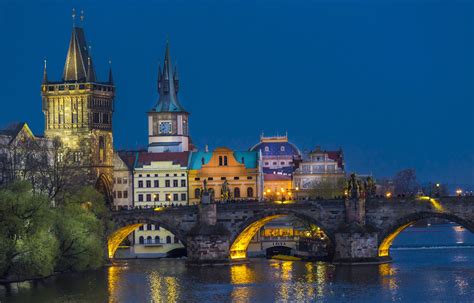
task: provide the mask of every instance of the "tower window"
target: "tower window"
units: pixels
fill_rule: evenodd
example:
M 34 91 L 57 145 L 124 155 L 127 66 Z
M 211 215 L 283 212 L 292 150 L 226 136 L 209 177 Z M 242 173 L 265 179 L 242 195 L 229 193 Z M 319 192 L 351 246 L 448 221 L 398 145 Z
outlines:
M 224 156 L 224 166 L 227 166 L 228 165 L 227 156 Z
M 101 136 L 99 138 L 99 162 L 105 162 L 106 158 L 105 147 L 105 137 Z
M 219 166 L 222 166 L 223 165 L 223 161 L 222 156 L 219 156 Z

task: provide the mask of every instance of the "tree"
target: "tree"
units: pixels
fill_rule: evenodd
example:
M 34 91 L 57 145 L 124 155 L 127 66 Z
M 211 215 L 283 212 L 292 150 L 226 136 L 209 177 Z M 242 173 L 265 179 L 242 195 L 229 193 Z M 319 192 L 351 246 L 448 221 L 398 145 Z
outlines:
M 401 171 L 400 171 L 395 175 L 394 180 L 394 193 L 397 195 L 413 195 L 417 194 L 420 189 L 419 183 L 418 183 L 415 170 L 413 169 L 406 169 Z
M 54 261 L 57 255 L 57 241 L 51 233 L 52 220 L 53 216 L 49 201 L 46 196 L 35 193 L 31 190 L 31 185 L 26 182 L 17 182 L 11 184 L 7 187 L 0 189 L 0 220 L 2 223 L 0 226 L 0 277 L 13 277 L 34 276 L 39 275 L 44 276 L 52 273 L 54 268 Z

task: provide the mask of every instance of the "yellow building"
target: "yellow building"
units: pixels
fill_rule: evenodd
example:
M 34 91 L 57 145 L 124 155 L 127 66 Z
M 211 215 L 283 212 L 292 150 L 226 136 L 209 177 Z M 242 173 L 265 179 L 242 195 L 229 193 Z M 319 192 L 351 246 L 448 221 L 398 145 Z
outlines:
M 199 203 L 202 189 L 206 180 L 208 190 L 214 193 L 214 197 L 216 201 L 223 200 L 222 196 L 224 193 L 222 189 L 225 182 L 230 192 L 229 199 L 234 200 L 258 200 L 262 198 L 263 181 L 261 177 L 259 152 L 255 151 L 234 151 L 225 147 L 220 147 L 211 152 L 192 152 L 188 166 L 189 168 L 189 199 L 191 204 L 195 204 Z
M 98 189 L 104 192 L 109 200 L 112 201 L 113 155 L 112 117 L 114 106 L 115 89 L 110 69 L 108 81 L 102 82 L 97 79 L 92 60 L 88 50 L 83 29 L 79 27 L 73 27 L 62 78 L 58 81 L 49 81 L 46 69 L 46 60 L 45 62 L 43 79 L 41 88 L 42 100 L 42 107 L 45 118 L 45 138 L 59 137 L 67 148 L 74 151 L 74 159 L 81 164 L 90 175 L 91 182 L 95 182 Z
M 292 180 L 291 176 L 287 175 L 278 174 L 264 174 L 264 198 L 267 200 L 293 200 L 296 190 L 292 188 Z

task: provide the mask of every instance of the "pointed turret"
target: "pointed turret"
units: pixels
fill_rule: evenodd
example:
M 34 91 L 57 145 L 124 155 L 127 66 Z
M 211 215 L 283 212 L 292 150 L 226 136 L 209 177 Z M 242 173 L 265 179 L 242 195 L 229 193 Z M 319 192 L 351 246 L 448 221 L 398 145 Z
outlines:
M 159 66 L 158 73 L 158 85 L 159 99 L 157 105 L 151 110 L 158 112 L 186 112 L 180 103 L 177 94 L 178 93 L 179 81 L 178 76 L 176 68 L 174 73 L 172 69 L 172 64 L 171 60 L 170 53 L 169 43 L 167 43 L 165 53 L 164 63 L 163 68 L 162 72 Z
M 114 84 L 113 75 L 112 70 L 111 61 L 109 61 L 109 70 L 108 83 L 112 85 Z
M 63 81 L 68 81 L 81 82 L 88 81 L 92 82 L 96 81 L 96 77 L 94 68 L 89 54 L 87 45 L 83 29 L 79 27 L 73 27 L 66 60 L 63 73 Z
M 43 75 L 42 84 L 46 84 L 48 83 L 47 70 L 47 61 L 45 58 L 44 63 L 44 68 Z

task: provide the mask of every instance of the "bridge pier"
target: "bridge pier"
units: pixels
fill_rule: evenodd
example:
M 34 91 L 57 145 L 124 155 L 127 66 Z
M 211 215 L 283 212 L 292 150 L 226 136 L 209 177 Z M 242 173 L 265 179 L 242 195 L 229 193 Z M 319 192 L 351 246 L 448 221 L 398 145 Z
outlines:
M 350 264 L 354 265 L 359 264 L 385 263 L 391 260 L 389 257 L 383 258 L 379 258 L 378 247 L 378 232 L 366 224 L 366 201 L 364 197 L 345 199 L 346 222 L 336 231 L 334 238 L 335 244 L 335 249 L 333 262 L 336 264 Z
M 222 225 L 217 223 L 217 211 L 216 204 L 199 204 L 199 216 L 198 223 L 192 228 L 187 237 L 187 264 L 193 266 L 220 265 L 230 264 L 229 252 L 230 250 L 230 232 Z

